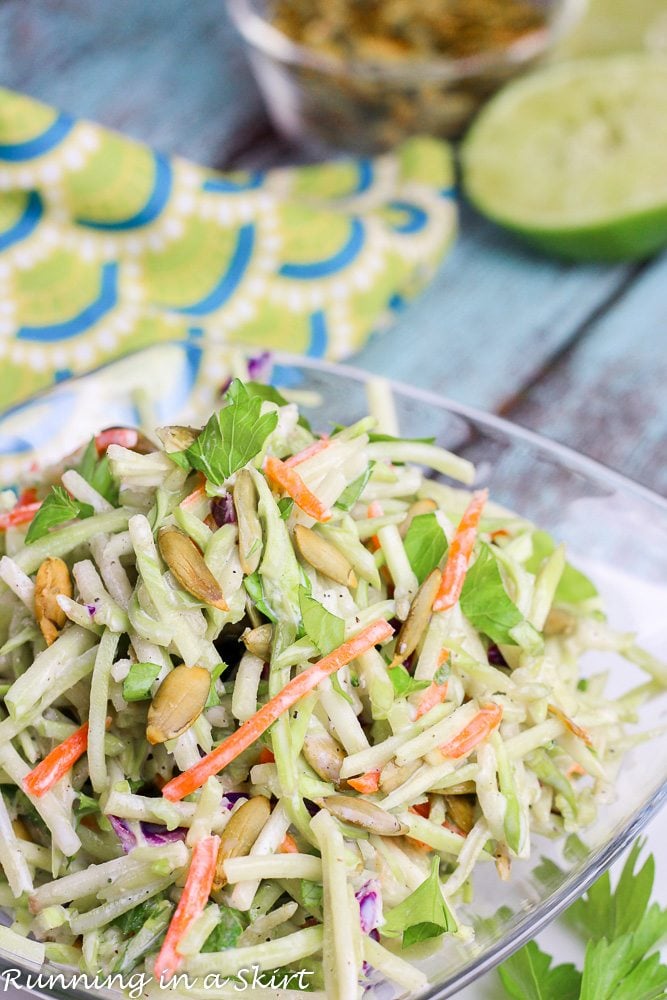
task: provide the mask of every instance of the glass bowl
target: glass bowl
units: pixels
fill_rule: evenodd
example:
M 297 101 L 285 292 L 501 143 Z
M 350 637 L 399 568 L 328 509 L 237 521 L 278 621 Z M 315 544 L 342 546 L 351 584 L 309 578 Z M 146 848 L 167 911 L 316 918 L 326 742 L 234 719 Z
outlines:
M 405 59 L 389 63 L 339 58 L 297 43 L 273 25 L 270 20 L 271 0 L 227 0 L 229 13 L 246 44 L 250 62 L 273 123 L 282 134 L 318 155 L 342 149 L 364 155 L 385 151 L 411 135 L 422 134 L 444 137 L 457 137 L 483 101 L 514 76 L 530 68 L 547 55 L 581 18 L 587 0 L 530 0 L 546 17 L 545 25 L 505 47 L 458 59 Z
M 639 642 L 657 655 L 667 647 L 667 501 L 593 461 L 498 418 L 408 386 L 392 384 L 402 433 L 408 436 L 435 436 L 438 442 L 471 458 L 477 464 L 479 485 L 489 485 L 493 499 L 524 514 L 567 543 L 571 559 L 594 579 L 606 602 L 612 626 L 637 633 Z M 492 865 L 475 872 L 473 904 L 467 909 L 477 928 L 473 944 L 447 941 L 422 962 L 431 983 L 421 996 L 430 1000 L 444 1000 L 482 975 L 537 933 L 591 884 L 639 833 L 667 797 L 667 735 L 639 745 L 624 759 L 613 800 L 601 807 L 597 821 L 578 838 L 557 842 L 535 837 L 531 860 L 514 863 L 509 883 L 500 882 Z M 137 408 L 152 409 L 156 422 L 200 420 L 216 401 L 194 388 L 196 367 L 190 344 L 176 342 L 142 350 L 93 373 L 60 384 L 0 418 L 0 482 L 8 483 L 34 460 L 53 462 L 101 427 L 137 421 Z M 298 395 L 306 413 L 320 430 L 337 421 L 352 422 L 367 412 L 365 390 L 370 374 L 351 368 L 276 353 L 272 381 Z M 611 692 L 619 694 L 644 678 L 638 670 L 610 653 L 587 655 L 585 671 L 609 670 Z M 640 728 L 649 729 L 665 721 L 658 699 L 640 708 Z M 87 1000 L 105 990 L 47 989 L 50 995 Z M 13 956 L 0 953 L 0 968 L 22 968 Z

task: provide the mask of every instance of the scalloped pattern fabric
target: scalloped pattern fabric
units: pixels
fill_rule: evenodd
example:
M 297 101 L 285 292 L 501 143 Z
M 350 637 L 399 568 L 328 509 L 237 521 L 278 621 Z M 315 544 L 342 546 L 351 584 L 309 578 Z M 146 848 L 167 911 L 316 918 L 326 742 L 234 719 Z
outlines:
M 344 359 L 389 322 L 431 277 L 453 241 L 457 223 L 451 151 L 445 143 L 430 139 L 412 139 L 394 152 L 371 160 L 339 160 L 314 166 L 222 174 L 178 158 L 168 158 L 141 144 L 87 121 L 77 120 L 23 95 L 0 89 L 0 405 L 4 409 L 52 383 L 96 368 L 117 357 L 155 342 L 191 341 L 197 379 L 212 384 L 222 375 L 214 347 L 222 340 L 334 359 Z

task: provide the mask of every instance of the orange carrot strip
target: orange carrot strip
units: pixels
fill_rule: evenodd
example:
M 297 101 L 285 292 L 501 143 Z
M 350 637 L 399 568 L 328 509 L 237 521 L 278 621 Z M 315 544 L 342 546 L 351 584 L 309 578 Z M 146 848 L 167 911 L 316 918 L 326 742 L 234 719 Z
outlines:
M 198 484 L 191 493 L 186 496 L 178 506 L 184 507 L 182 506 L 188 507 L 202 499 L 206 496 L 205 487 L 205 477 L 200 471 L 197 475 Z
M 38 500 L 37 491 L 35 487 L 27 487 L 22 490 L 17 502 L 17 506 L 23 507 L 37 502 Z
M 312 664 L 286 684 L 284 688 L 211 752 L 190 768 L 167 783 L 162 794 L 171 801 L 178 801 L 203 785 L 209 777 L 218 773 L 253 743 L 285 712 L 296 702 L 312 690 L 324 679 L 374 646 L 387 640 L 393 633 L 393 627 L 383 620 L 377 620 L 316 663 Z
M 488 496 L 488 490 L 482 490 L 475 493 L 462 517 L 448 551 L 440 588 L 433 605 L 434 611 L 442 611 L 453 607 L 459 599 L 472 553 L 483 508 Z
M 459 827 L 455 824 L 450 821 L 446 820 L 442 823 L 442 827 L 464 838 L 468 835 Z
M 420 718 L 437 705 L 445 701 L 448 689 L 448 683 L 446 680 L 443 684 L 439 684 L 432 682 L 428 688 L 424 690 L 416 709 L 415 720 Z
M 275 763 L 275 757 L 272 751 L 267 747 L 263 747 L 260 752 L 258 762 L 260 764 Z
M 10 527 L 28 523 L 32 520 L 41 506 L 40 502 L 21 504 L 19 502 L 13 509 L 7 512 L 0 514 L 0 531 L 3 531 Z
M 119 427 L 106 429 L 95 436 L 95 444 L 98 454 L 104 454 L 111 444 L 119 445 L 130 450 L 136 446 L 139 439 L 139 433 L 136 429 Z
M 570 779 L 574 776 L 580 776 L 586 773 L 584 769 L 579 763 L 573 762 L 568 768 L 565 773 L 566 778 Z
M 380 783 L 380 769 L 374 769 L 354 778 L 347 779 L 347 783 L 355 790 L 363 794 L 372 794 L 378 791 Z
M 284 464 L 289 467 L 293 467 L 300 464 L 305 461 L 318 454 L 329 446 L 330 442 L 328 437 L 324 436 L 296 454 L 284 460 Z
M 296 470 L 274 456 L 268 456 L 264 465 L 264 469 L 268 478 L 288 494 L 302 511 L 315 520 L 321 522 L 325 522 L 331 519 L 332 513 L 306 485 Z
M 433 851 L 432 847 L 424 842 L 410 836 L 406 836 L 406 839 L 414 849 L 418 850 L 421 852 L 425 853 Z
M 176 972 L 183 961 L 177 947 L 189 929 L 205 908 L 211 891 L 217 860 L 220 839 L 217 835 L 204 838 L 195 844 L 187 877 L 181 896 L 166 933 L 165 939 L 155 962 L 154 975 L 159 980 L 168 981 Z
M 424 818 L 429 818 L 431 809 L 430 802 L 426 802 L 417 804 L 409 807 L 408 811 L 416 815 L 420 816 Z
M 384 511 L 378 500 L 374 500 L 367 506 L 367 514 L 368 518 L 383 517 Z M 375 551 L 381 547 L 381 543 L 377 534 L 371 537 L 371 542 Z
M 64 777 L 87 750 L 88 734 L 88 723 L 86 723 L 50 752 L 23 780 L 23 788 L 26 793 L 33 796 L 40 797 L 52 789 L 56 783 Z M 106 722 L 107 729 L 111 721 L 110 717 Z
M 453 758 L 459 758 L 468 754 L 497 728 L 502 718 L 503 710 L 501 706 L 494 703 L 491 703 L 482 707 L 478 713 L 464 729 L 449 741 L 439 748 L 444 757 Z
M 591 737 L 587 730 L 577 724 L 564 713 L 563 711 L 553 704 L 549 704 L 547 707 L 548 712 L 558 719 L 575 736 L 582 740 L 588 748 L 593 747 L 593 742 Z
M 299 853 L 299 848 L 294 838 L 291 834 L 287 833 L 279 846 L 278 853 Z

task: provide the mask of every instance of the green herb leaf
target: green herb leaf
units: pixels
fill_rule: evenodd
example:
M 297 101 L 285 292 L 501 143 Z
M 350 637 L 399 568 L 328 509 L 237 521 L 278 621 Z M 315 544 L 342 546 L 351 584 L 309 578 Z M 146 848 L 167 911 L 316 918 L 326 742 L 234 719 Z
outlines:
M 571 964 L 551 967 L 551 957 L 540 950 L 536 942 L 530 941 L 527 945 L 520 949 L 500 966 L 499 973 L 507 995 L 515 1000 L 578 1000 L 581 983 L 581 973 Z
M 150 919 L 161 906 L 164 899 L 164 893 L 161 893 L 142 903 L 117 917 L 111 921 L 112 925 L 119 928 L 124 935 L 129 936 L 134 936 L 140 931 L 148 919 Z
M 278 619 L 274 612 L 271 610 L 265 600 L 261 576 L 256 572 L 244 578 L 244 586 L 247 592 L 257 609 L 271 621 L 277 623 Z
M 356 479 L 345 488 L 336 501 L 335 507 L 346 512 L 350 511 L 358 501 L 361 494 L 369 481 L 375 463 L 371 461 L 364 472 Z
M 285 497 L 278 500 L 277 504 L 280 514 L 281 520 L 287 520 L 294 506 L 294 501 L 292 497 Z
M 257 395 L 252 396 L 240 380 L 235 379 L 226 395 L 227 405 L 211 417 L 196 440 L 184 453 L 192 466 L 205 474 L 208 481 L 216 486 L 220 486 L 233 474 L 257 456 L 262 449 L 267 438 L 277 425 L 278 417 L 276 412 L 261 414 L 262 399 Z
M 308 594 L 305 588 L 299 587 L 299 602 L 305 633 L 318 648 L 323 656 L 340 646 L 344 640 L 345 625 L 344 620 L 331 613 L 322 605 Z
M 411 694 L 429 687 L 429 681 L 419 681 L 414 679 L 402 664 L 387 670 L 388 675 L 392 683 L 396 697 L 406 697 Z
M 597 596 L 599 592 L 589 578 L 567 562 L 556 590 L 554 598 L 555 602 L 575 604 Z M 525 563 L 525 567 L 532 573 L 537 573 L 545 558 L 552 554 L 556 547 L 556 541 L 546 532 L 537 530 L 532 533 L 533 552 L 531 556 Z
M 301 895 L 305 909 L 320 911 L 323 903 L 323 888 L 321 884 L 304 879 L 301 879 Z
M 462 612 L 474 627 L 489 637 L 494 643 L 516 645 L 510 630 L 524 621 L 523 616 L 506 592 L 498 566 L 489 546 L 483 543 L 480 552 L 476 560 L 467 572 L 460 599 L 460 604 Z
M 228 665 L 223 661 L 222 661 L 211 670 L 211 680 L 209 694 L 204 708 L 210 708 L 219 705 L 221 701 L 216 689 L 216 682 L 227 668 Z
M 94 512 L 92 506 L 80 502 L 72 498 L 63 486 L 53 486 L 51 491 L 44 500 L 30 524 L 25 540 L 26 544 L 30 544 L 49 533 L 50 529 L 73 519 L 90 517 Z
M 220 921 L 206 940 L 201 950 L 206 953 L 222 951 L 236 946 L 238 939 L 245 928 L 246 924 L 243 914 L 232 907 L 220 906 Z
M 353 705 L 354 703 L 351 697 L 342 687 L 337 672 L 331 675 L 331 680 L 332 686 L 336 693 L 345 700 L 348 704 Z
M 160 665 L 148 662 L 138 662 L 131 665 L 129 672 L 123 683 L 123 698 L 128 702 L 135 702 L 149 699 L 151 695 L 151 688 L 161 670 Z
M 189 462 L 185 451 L 178 451 L 176 452 L 169 452 L 165 454 L 178 466 L 188 472 L 191 468 L 190 462 Z
M 424 882 L 401 903 L 385 914 L 385 922 L 382 928 L 382 935 L 395 938 L 402 933 L 402 946 L 407 947 L 414 943 L 457 930 L 457 925 L 442 895 L 439 873 L 440 858 L 434 857 L 432 861 L 431 872 Z
M 115 507 L 118 503 L 118 487 L 111 473 L 108 456 L 105 454 L 99 458 L 94 436 L 88 444 L 76 471 L 99 493 Z
M 405 550 L 412 569 L 421 585 L 431 571 L 438 566 L 448 547 L 445 534 L 434 512 L 415 516 L 409 527 L 404 540 Z
M 612 894 L 609 871 L 605 872 L 590 888 L 585 896 L 575 902 L 567 911 L 567 921 L 594 941 L 605 938 L 609 941 L 626 933 L 633 932 L 638 929 L 646 912 L 653 888 L 655 872 L 654 858 L 649 856 L 640 871 L 635 871 L 644 841 L 636 840 L 625 862 L 616 890 Z

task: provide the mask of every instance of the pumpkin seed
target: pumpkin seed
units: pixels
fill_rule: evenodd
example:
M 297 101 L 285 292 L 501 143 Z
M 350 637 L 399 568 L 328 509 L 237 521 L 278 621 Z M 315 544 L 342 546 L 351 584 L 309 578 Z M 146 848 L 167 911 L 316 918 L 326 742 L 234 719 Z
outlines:
M 241 805 L 233 814 L 221 834 L 212 889 L 216 892 L 224 887 L 227 881 L 224 869 L 224 862 L 231 858 L 247 856 L 268 819 L 271 811 L 269 800 L 263 796 L 256 796 Z
M 298 550 L 302 557 L 317 571 L 344 586 L 357 587 L 357 577 L 349 561 L 335 546 L 313 530 L 302 525 L 296 525 L 294 531 L 294 539 Z
M 405 538 L 412 522 L 414 518 L 420 515 L 433 512 L 437 509 L 437 505 L 433 499 L 425 498 L 416 501 L 410 506 L 406 514 L 405 518 L 401 523 L 399 527 L 399 531 L 401 538 Z
M 338 784 L 340 780 L 340 771 L 345 755 L 341 746 L 324 730 L 310 730 L 305 737 L 302 751 L 305 759 L 319 777 L 334 784 Z
M 35 587 L 35 616 L 48 647 L 52 644 L 58 636 L 67 619 L 65 612 L 61 609 L 57 601 L 57 596 L 63 595 L 71 599 L 73 591 L 69 569 L 63 559 L 50 557 L 42 562 L 36 574 Z
M 577 623 L 576 618 L 568 612 L 559 608 L 551 608 L 546 619 L 543 630 L 545 635 L 569 635 L 575 632 Z
M 265 662 L 269 662 L 271 657 L 271 653 L 273 629 L 271 624 L 267 623 L 252 629 L 248 629 L 242 634 L 241 638 L 247 650 L 257 656 Z
M 158 537 L 158 544 L 161 554 L 178 583 L 191 595 L 206 603 L 223 611 L 227 611 L 228 607 L 220 586 L 205 562 L 202 553 L 193 541 L 184 533 L 173 527 L 161 528 Z
M 191 446 L 201 433 L 201 429 L 178 425 L 171 425 L 157 428 L 156 433 L 163 445 L 167 453 L 180 451 L 184 451 Z
M 341 795 L 332 795 L 322 800 L 324 807 L 337 818 L 342 821 L 369 831 L 380 836 L 400 836 L 405 834 L 408 828 L 393 815 L 368 800 Z
M 407 617 L 400 630 L 396 644 L 393 664 L 401 663 L 416 649 L 429 623 L 432 611 L 432 606 L 439 589 L 442 577 L 441 571 L 436 567 L 426 578 L 419 588 L 411 604 Z
M 421 765 L 421 761 L 416 760 L 401 766 L 392 761 L 389 762 L 382 768 L 380 776 L 380 788 L 385 794 L 389 794 L 405 782 L 418 770 Z
M 211 677 L 209 671 L 202 667 L 180 665 L 170 672 L 164 679 L 153 697 L 148 713 L 146 735 L 148 742 L 154 745 L 176 738 L 189 729 L 203 711 L 210 691 Z
M 454 795 L 444 794 L 444 798 L 449 816 L 455 825 L 465 834 L 469 833 L 473 826 L 475 821 L 475 810 L 476 798 L 469 795 Z
M 262 530 L 257 510 L 258 502 L 257 492 L 250 472 L 246 469 L 241 469 L 238 473 L 232 490 L 238 525 L 239 541 L 239 557 L 244 574 L 249 575 L 255 572 L 259 564 L 262 551 Z
M 476 785 L 474 781 L 471 780 L 447 787 L 444 794 L 448 796 L 467 795 L 476 793 Z

